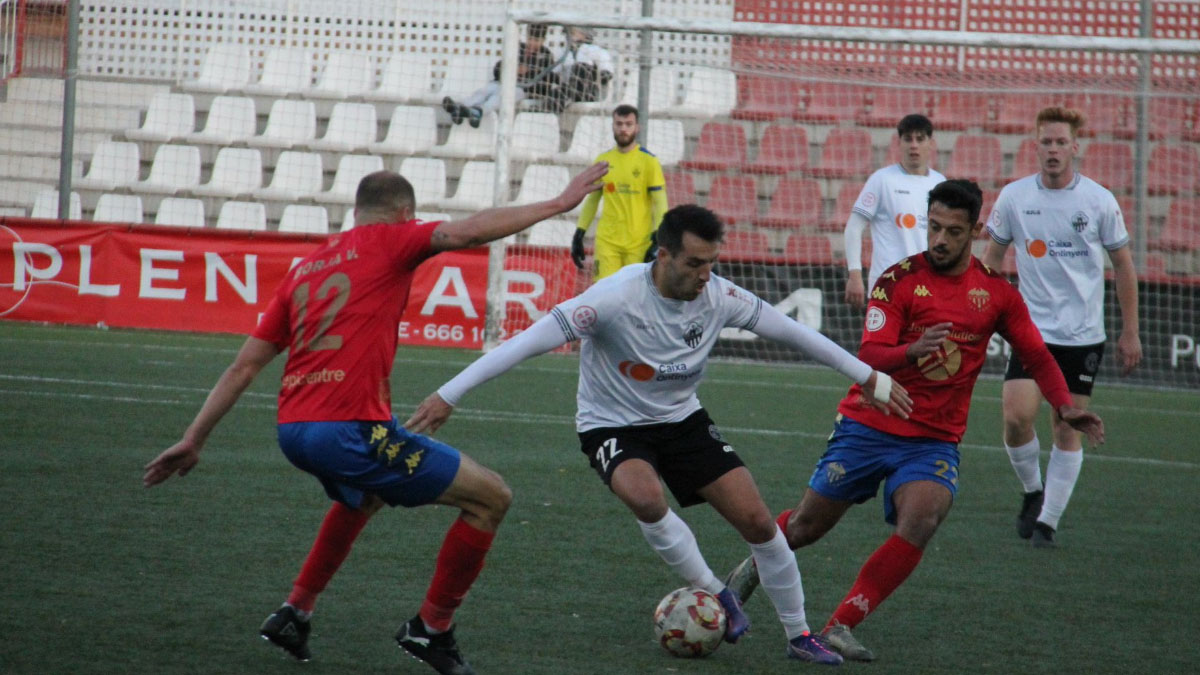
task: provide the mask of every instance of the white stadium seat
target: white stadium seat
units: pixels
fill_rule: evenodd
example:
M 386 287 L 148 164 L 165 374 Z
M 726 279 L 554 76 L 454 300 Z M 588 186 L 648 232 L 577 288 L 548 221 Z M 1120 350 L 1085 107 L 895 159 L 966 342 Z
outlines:
M 382 170 L 384 166 L 382 158 L 374 155 L 343 155 L 339 161 L 332 185 L 329 191 L 318 194 L 313 198 L 318 202 L 337 204 L 353 204 L 357 187 L 362 178 L 371 173 Z
M 172 93 L 160 93 L 151 98 L 144 122 L 140 128 L 126 131 L 125 136 L 131 140 L 164 143 L 191 133 L 194 129 L 195 107 L 192 94 Z
M 249 84 L 251 69 L 249 50 L 245 46 L 228 44 L 218 44 L 210 46 L 202 62 L 200 73 L 196 79 L 183 82 L 181 86 L 186 91 L 209 93 L 222 93 L 233 90 L 242 90 Z
M 260 231 L 266 230 L 266 213 L 265 208 L 261 203 L 253 202 L 226 201 L 221 207 L 216 224 L 216 229 L 230 229 Z
M 162 199 L 159 203 L 154 221 L 156 225 L 164 225 L 203 228 L 205 224 L 205 213 L 203 203 L 200 199 L 168 197 Z
M 104 194 L 99 197 L 92 219 L 96 222 L 113 223 L 128 223 L 139 224 L 143 221 L 144 215 L 143 205 L 141 197 L 136 195 Z
M 248 194 L 261 188 L 263 169 L 261 153 L 256 148 L 227 148 L 219 150 L 213 165 L 208 183 L 191 189 L 193 193 L 198 195 L 229 198 Z
M 280 220 L 278 231 L 283 232 L 318 234 L 327 234 L 329 230 L 328 214 L 325 208 L 321 206 L 301 205 L 292 204 L 285 207 Z

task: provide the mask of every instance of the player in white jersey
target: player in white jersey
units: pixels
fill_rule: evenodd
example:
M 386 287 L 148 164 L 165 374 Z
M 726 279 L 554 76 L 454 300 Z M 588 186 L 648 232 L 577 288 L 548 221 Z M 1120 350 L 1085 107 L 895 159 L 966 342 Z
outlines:
M 900 120 L 897 127 L 901 155 L 900 162 L 880 169 L 872 174 L 858 196 L 845 227 L 844 238 L 848 276 L 845 289 L 845 300 L 856 308 L 864 307 L 866 291 L 873 288 L 878 277 L 892 265 L 904 258 L 925 251 L 927 243 L 928 192 L 947 178 L 929 166 L 935 150 L 932 122 L 923 115 L 911 113 Z M 867 286 L 863 286 L 862 267 L 862 234 L 869 224 L 873 251 Z
M 988 223 L 989 242 L 982 262 L 998 270 L 1008 246 L 1015 243 L 1019 287 L 1033 319 L 1067 379 L 1074 406 L 1086 410 L 1104 349 L 1104 251 L 1111 258 L 1123 327 L 1117 342 L 1117 356 L 1124 375 L 1137 366 L 1142 354 L 1138 323 L 1138 283 L 1120 206 L 1110 191 L 1074 170 L 1073 161 L 1078 151 L 1077 134 L 1085 119 L 1078 110 L 1050 107 L 1038 112 L 1035 129 L 1040 172 L 1009 184 L 1000 192 Z M 1002 396 L 1005 447 L 1025 492 L 1017 523 L 1018 534 L 1040 547 L 1055 547 L 1058 526 L 1077 481 L 1083 457 L 1081 435 L 1055 415 L 1053 421 L 1053 444 L 1043 486 L 1035 424 L 1042 397 L 1032 377 L 1022 369 L 1019 358 L 1010 355 Z
M 582 340 L 576 423 L 582 450 L 607 486 L 633 512 L 648 543 L 672 569 L 692 584 L 717 595 L 730 616 L 725 639 L 733 643 L 750 627 L 735 593 L 716 577 L 703 558 L 690 528 L 670 509 L 661 485 L 664 481 L 682 508 L 708 501 L 749 544 L 768 593 L 786 630 L 790 658 L 836 665 L 843 660 L 806 623 L 800 573 L 785 538 L 759 494 L 753 478 L 695 397 L 710 353 L 723 327 L 738 327 L 791 346 L 862 384 L 879 407 L 905 417 L 912 407 L 906 392 L 821 334 L 790 319 L 753 294 L 711 273 L 720 251 L 724 225 L 714 213 L 696 205 L 682 205 L 666 213 L 659 228 L 655 262 L 630 265 L 555 308 L 524 332 L 479 359 L 427 398 L 405 425 L 414 431 L 436 431 L 466 392 L 529 358 L 575 340 Z

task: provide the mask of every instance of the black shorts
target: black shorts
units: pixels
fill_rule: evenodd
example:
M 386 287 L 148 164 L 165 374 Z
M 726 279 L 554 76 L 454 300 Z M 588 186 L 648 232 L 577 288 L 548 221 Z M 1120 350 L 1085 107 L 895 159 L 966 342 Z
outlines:
M 1091 396 L 1094 383 L 1103 355 L 1105 344 L 1099 343 L 1094 345 L 1074 346 L 1046 345 L 1062 372 L 1071 393 L 1084 396 Z M 1032 376 L 1025 371 L 1017 354 L 1013 352 L 1009 358 L 1004 379 L 1032 379 Z
M 680 422 L 610 428 L 599 428 L 579 433 L 581 451 L 588 457 L 592 467 L 610 488 L 612 474 L 618 464 L 629 459 L 642 459 L 654 467 L 681 506 L 686 507 L 705 502 L 696 492 L 730 471 L 744 465 L 731 446 L 725 442 L 706 411 L 701 409 Z

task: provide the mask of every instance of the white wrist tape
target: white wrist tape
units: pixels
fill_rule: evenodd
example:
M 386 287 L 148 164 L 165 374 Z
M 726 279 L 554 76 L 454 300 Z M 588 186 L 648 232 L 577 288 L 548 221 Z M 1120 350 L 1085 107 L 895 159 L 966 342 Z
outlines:
M 888 375 L 882 372 L 876 371 L 876 380 L 873 393 L 874 398 L 879 402 L 886 403 L 890 401 L 890 396 L 892 388 L 893 382 L 892 378 Z

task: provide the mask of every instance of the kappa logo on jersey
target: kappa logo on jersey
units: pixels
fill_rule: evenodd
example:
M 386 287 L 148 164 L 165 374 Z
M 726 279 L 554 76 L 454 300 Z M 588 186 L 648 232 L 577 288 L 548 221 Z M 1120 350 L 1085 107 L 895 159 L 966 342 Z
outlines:
M 691 322 L 688 326 L 683 336 L 685 342 L 689 347 L 696 348 L 700 343 L 703 336 L 703 326 L 696 322 Z
M 917 285 L 914 291 L 914 295 L 918 297 L 932 297 L 932 293 L 928 290 L 926 286 L 922 285 Z
M 871 298 L 885 302 L 890 302 L 886 292 L 882 287 L 876 286 L 873 290 L 871 294 Z
M 1071 223 L 1073 228 L 1077 233 L 1082 233 L 1087 228 L 1089 221 L 1088 217 L 1083 211 L 1078 211 L 1072 215 Z
M 870 604 L 868 599 L 862 594 L 860 593 L 845 601 L 844 604 L 848 604 L 853 606 L 862 611 L 864 615 L 869 614 L 870 610 Z
M 917 362 L 918 369 L 926 379 L 934 381 L 944 381 L 959 372 L 962 362 L 962 354 L 957 344 L 946 338 L 935 352 L 919 358 Z
M 908 213 L 897 214 L 894 220 L 895 224 L 899 227 L 905 229 L 912 229 L 916 227 L 919 221 L 916 215 Z
M 646 382 L 652 380 L 655 374 L 655 369 L 650 365 L 643 363 L 638 363 L 631 361 L 622 361 L 619 365 L 620 374 L 640 382 Z
M 597 319 L 597 312 L 590 306 L 582 305 L 575 309 L 571 317 L 572 323 L 577 327 L 581 329 L 585 329 L 593 325 Z
M 874 332 L 879 330 L 886 324 L 886 315 L 879 307 L 870 307 L 866 316 L 865 327 L 870 332 Z
M 968 291 L 968 299 L 972 307 L 977 311 L 982 311 L 990 301 L 990 296 L 989 292 L 981 288 L 973 288 Z

